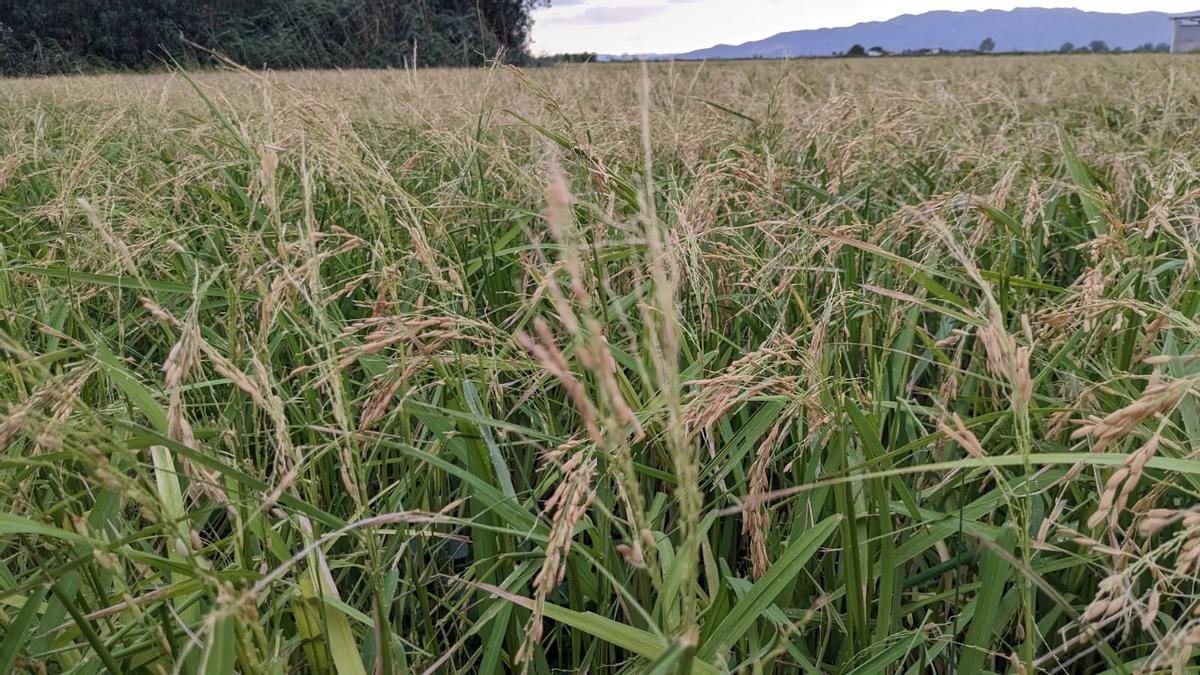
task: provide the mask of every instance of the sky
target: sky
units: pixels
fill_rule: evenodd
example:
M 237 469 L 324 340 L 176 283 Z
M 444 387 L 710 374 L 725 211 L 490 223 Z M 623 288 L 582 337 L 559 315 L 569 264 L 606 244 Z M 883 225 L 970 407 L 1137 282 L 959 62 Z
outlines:
M 1007 2 L 1000 0 L 552 0 L 552 6 L 534 11 L 533 46 L 535 53 L 549 53 L 589 51 L 610 54 L 635 53 L 677 53 L 724 43 L 735 44 L 764 38 L 784 31 L 853 25 L 858 22 L 884 20 L 902 14 L 915 14 L 934 10 L 1007 9 L 1030 6 L 1071 7 L 1091 11 L 1130 13 L 1143 11 L 1188 12 L 1200 8 L 1200 0 L 1063 0 L 1042 4 L 1034 0 Z

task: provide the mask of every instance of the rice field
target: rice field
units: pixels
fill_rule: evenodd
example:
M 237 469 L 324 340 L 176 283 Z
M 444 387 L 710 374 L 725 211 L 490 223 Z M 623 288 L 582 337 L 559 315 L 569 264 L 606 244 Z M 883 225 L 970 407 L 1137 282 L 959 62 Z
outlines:
M 1149 673 L 1190 671 L 1200 639 L 1200 136 L 1200 58 L 1123 55 L 595 65 L 534 69 L 258 73 L 238 70 L 0 81 L 0 673 L 699 673 Z

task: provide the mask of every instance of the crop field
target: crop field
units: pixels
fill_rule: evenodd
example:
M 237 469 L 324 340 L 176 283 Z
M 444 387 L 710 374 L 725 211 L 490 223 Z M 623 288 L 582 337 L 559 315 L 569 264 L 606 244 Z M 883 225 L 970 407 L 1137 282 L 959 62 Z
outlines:
M 598 65 L 516 69 L 262 73 L 237 70 L 0 81 L 0 672 L 59 673 L 724 673 L 1177 673 L 1193 667 L 1200 622 L 1200 57 L 1120 55 Z

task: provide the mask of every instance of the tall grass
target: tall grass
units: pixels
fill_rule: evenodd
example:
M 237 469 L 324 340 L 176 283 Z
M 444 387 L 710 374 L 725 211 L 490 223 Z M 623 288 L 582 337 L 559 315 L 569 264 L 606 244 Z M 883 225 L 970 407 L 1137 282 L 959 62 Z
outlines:
M 1200 174 L 1200 60 L 1148 56 L 572 66 L 527 74 L 512 70 L 131 76 L 0 82 L 0 496 L 0 671 L 82 673 L 769 672 L 1182 672 L 1200 638 L 1195 578 L 1200 551 L 1200 363 Z

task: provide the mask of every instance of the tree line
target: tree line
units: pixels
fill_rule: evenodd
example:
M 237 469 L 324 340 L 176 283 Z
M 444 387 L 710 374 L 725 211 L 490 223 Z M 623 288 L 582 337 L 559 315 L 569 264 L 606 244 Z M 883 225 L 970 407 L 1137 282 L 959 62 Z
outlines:
M 1094 40 L 1085 45 L 1076 46 L 1070 42 L 1065 42 L 1059 49 L 1059 53 L 1119 53 L 1124 50 L 1120 47 L 1110 48 L 1104 40 Z M 1170 45 L 1165 42 L 1156 43 L 1147 42 L 1128 51 L 1135 53 L 1165 53 L 1170 52 Z
M 992 37 L 987 37 L 981 43 L 977 49 L 954 50 L 944 50 L 940 48 L 930 48 L 915 50 L 904 50 L 901 55 L 915 55 L 977 53 L 989 54 L 995 50 L 996 44 Z M 1085 45 L 1077 46 L 1070 42 L 1064 42 L 1056 52 L 1060 53 L 1120 53 L 1124 51 L 1121 47 L 1110 48 L 1104 40 L 1094 40 Z M 860 56 L 892 54 L 882 47 L 876 46 L 868 49 L 859 44 L 855 44 L 843 55 L 852 57 Z M 1130 50 L 1133 53 L 1166 53 L 1170 51 L 1170 45 L 1164 42 L 1157 43 L 1147 42 Z M 835 52 L 835 57 L 843 54 Z
M 25 75 L 100 69 L 146 69 L 174 60 L 209 62 L 217 58 L 213 52 L 253 68 L 335 68 L 428 65 L 478 65 L 501 54 L 511 62 L 527 61 L 531 10 L 550 0 L 256 0 L 0 0 L 0 74 Z

